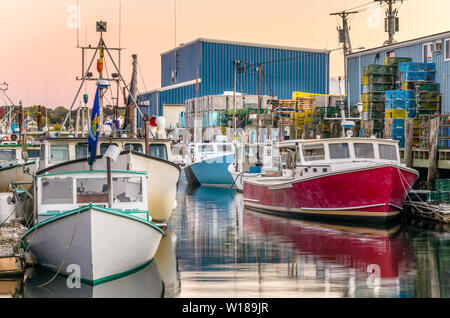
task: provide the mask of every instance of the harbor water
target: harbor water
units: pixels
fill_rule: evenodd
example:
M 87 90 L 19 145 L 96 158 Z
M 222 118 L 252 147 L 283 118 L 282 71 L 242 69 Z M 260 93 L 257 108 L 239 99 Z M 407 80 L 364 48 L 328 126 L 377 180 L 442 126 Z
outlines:
M 48 283 L 55 274 L 41 269 L 28 269 L 26 280 L 16 281 L 0 281 L 1 286 L 9 283 L 11 296 L 18 297 L 90 297 L 241 298 L 295 298 L 299 297 L 380 298 L 450 297 L 450 233 L 421 229 L 412 225 L 398 223 L 388 227 L 372 228 L 347 224 L 330 224 L 307 220 L 293 220 L 245 210 L 242 203 L 242 195 L 234 189 L 207 187 L 192 188 L 180 179 L 177 197 L 178 205 L 168 224 L 168 233 L 161 243 L 154 262 L 145 268 L 124 278 L 94 287 L 82 284 L 78 286 L 67 277 L 59 276 Z

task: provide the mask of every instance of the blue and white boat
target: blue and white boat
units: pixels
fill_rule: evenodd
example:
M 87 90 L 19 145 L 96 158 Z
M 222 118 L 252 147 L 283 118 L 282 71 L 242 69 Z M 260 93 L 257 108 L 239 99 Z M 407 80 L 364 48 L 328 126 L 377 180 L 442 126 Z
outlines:
M 232 143 L 222 142 L 214 142 L 212 143 L 195 143 L 193 150 L 193 163 L 184 168 L 186 177 L 188 184 L 222 187 L 228 187 L 232 185 L 234 180 L 227 167 L 235 160 L 235 148 Z

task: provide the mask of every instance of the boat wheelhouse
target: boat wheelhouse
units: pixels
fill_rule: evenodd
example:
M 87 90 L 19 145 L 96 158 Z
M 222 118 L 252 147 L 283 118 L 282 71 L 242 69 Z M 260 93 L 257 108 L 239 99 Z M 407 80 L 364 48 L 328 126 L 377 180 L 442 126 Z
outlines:
M 61 264 L 77 264 L 80 268 L 81 277 L 84 282 L 94 285 L 101 284 L 127 275 L 147 266 L 153 259 L 164 231 L 152 221 L 147 210 L 147 194 L 146 172 L 132 171 L 111 171 L 112 184 L 108 186 L 107 171 L 87 170 L 56 173 L 36 176 L 36 224 L 22 236 L 24 244 L 36 258 L 37 263 L 48 269 L 65 275 L 70 274 L 69 269 Z M 109 193 L 112 197 L 112 203 L 108 199 Z
M 279 143 L 281 160 L 281 177 L 267 177 L 249 178 L 244 181 L 244 205 L 249 208 L 271 213 L 278 213 L 290 216 L 326 217 L 384 223 L 397 216 L 403 208 L 403 203 L 409 191 L 418 177 L 418 172 L 413 169 L 408 168 L 400 162 L 398 141 L 370 138 L 351 138 L 343 138 L 304 140 L 292 140 Z
M 45 169 L 54 165 L 63 163 L 69 161 L 87 158 L 89 155 L 87 138 L 75 138 L 69 137 L 65 138 L 49 137 L 41 140 L 41 146 L 39 170 Z M 146 153 L 150 156 L 161 159 L 171 161 L 171 149 L 169 140 L 161 139 L 149 139 L 148 152 L 145 148 L 146 143 L 144 139 L 140 138 L 101 137 L 100 136 L 97 145 L 97 154 L 103 155 L 111 144 L 118 146 L 120 151 L 131 150 L 141 153 Z

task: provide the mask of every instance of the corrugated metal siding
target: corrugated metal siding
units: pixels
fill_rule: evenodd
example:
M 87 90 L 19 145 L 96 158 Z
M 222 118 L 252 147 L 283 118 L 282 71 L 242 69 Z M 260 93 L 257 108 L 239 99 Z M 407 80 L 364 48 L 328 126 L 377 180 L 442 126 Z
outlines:
M 362 74 L 362 70 L 365 65 L 374 64 L 383 64 L 386 53 L 393 50 L 388 47 L 382 52 L 380 52 L 380 59 L 374 63 L 376 54 L 372 53 L 364 53 L 361 57 L 353 56 L 348 59 L 348 72 L 349 98 L 352 105 L 360 101 L 360 77 Z M 439 54 L 433 53 L 433 60 L 436 64 L 436 82 L 441 83 L 442 105 L 442 113 L 450 113 L 450 61 L 445 61 L 445 45 L 444 41 L 445 37 L 442 37 L 442 52 Z M 423 44 L 431 42 L 425 38 L 423 42 L 399 48 L 394 49 L 395 55 L 397 57 L 411 57 L 414 62 L 423 62 Z
M 201 59 L 201 42 L 196 42 L 189 46 L 183 47 L 177 50 L 161 55 L 161 87 L 165 87 L 171 85 L 196 79 L 198 73 L 200 75 Z M 172 83 L 172 71 L 174 71 L 177 70 L 177 75 L 176 80 Z M 177 53 L 178 55 L 178 71 L 177 68 Z
M 268 83 L 275 95 L 282 99 L 291 98 L 293 91 L 302 91 L 320 93 L 327 93 L 328 69 L 329 53 L 307 52 L 237 45 L 218 43 L 202 42 L 202 71 L 201 76 L 203 83 L 200 95 L 221 94 L 225 91 L 232 91 L 234 83 L 234 60 L 245 61 L 248 66 L 247 72 L 237 75 L 237 91 L 248 94 L 258 94 L 258 73 L 256 69 L 259 63 L 264 63 L 263 69 Z M 269 89 L 262 79 L 261 94 L 270 95 Z

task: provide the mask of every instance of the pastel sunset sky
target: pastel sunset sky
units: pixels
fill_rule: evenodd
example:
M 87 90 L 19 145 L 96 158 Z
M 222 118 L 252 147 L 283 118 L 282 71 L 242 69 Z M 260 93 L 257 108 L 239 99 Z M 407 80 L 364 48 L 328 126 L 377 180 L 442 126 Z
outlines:
M 49 107 L 70 106 L 80 84 L 74 77 L 81 75 L 81 50 L 77 49 L 76 0 L 0 0 L 0 83 L 7 82 L 9 86 L 8 94 L 16 104 L 21 100 L 25 106 L 47 103 Z M 332 12 L 351 9 L 372 2 L 368 0 L 229 0 L 225 1 L 211 0 L 177 0 L 176 11 L 176 44 L 185 43 L 200 37 L 227 40 L 322 49 L 334 49 L 338 47 L 337 18 L 328 14 Z M 160 87 L 160 54 L 175 47 L 175 0 L 78 0 L 80 9 L 79 36 L 79 45 L 98 45 L 98 34 L 95 30 L 95 22 L 101 20 L 108 21 L 108 30 L 104 37 L 108 47 L 117 47 L 119 43 L 119 5 L 121 8 L 121 46 L 125 48 L 122 57 L 122 73 L 128 83 L 131 76 L 131 54 L 137 54 L 142 73 L 138 78 L 139 92 Z M 396 34 L 396 40 L 401 41 L 450 30 L 450 0 L 406 0 L 402 4 L 398 3 L 400 20 L 400 32 Z M 387 39 L 384 29 L 384 8 L 375 5 L 362 7 L 360 12 L 350 18 L 352 46 L 369 48 L 379 46 Z M 343 54 L 335 50 L 331 55 L 330 76 L 335 77 L 343 74 Z M 91 84 L 86 89 L 91 96 L 94 88 Z M 113 71 L 113 65 L 108 64 L 109 72 Z M 0 105 L 5 104 L 0 97 Z

